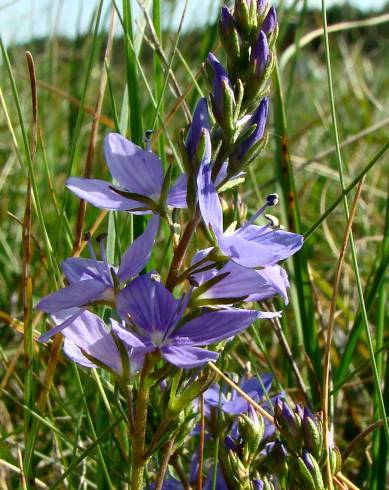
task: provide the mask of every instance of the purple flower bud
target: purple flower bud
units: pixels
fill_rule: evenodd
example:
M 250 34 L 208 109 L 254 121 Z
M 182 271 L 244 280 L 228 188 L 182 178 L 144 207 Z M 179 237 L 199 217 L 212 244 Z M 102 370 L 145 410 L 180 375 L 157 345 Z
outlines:
M 264 20 L 262 24 L 261 29 L 265 34 L 269 34 L 273 32 L 277 24 L 277 18 L 276 11 L 274 7 L 271 7 Z
M 301 421 L 296 413 L 292 411 L 288 405 L 285 401 L 278 401 L 274 408 L 275 420 L 279 430 L 283 436 L 287 443 L 289 447 L 295 451 L 299 451 L 303 444 L 303 441 L 301 435 Z
M 264 485 L 262 480 L 255 479 L 252 483 L 255 490 L 262 490 L 264 489 Z
M 237 452 L 238 448 L 236 443 L 234 439 L 229 435 L 227 435 L 224 440 L 224 445 L 225 443 L 226 448 L 231 450 Z
M 308 451 L 304 449 L 302 453 L 302 457 L 297 459 L 297 463 L 300 470 L 300 474 L 301 482 L 304 486 L 304 488 L 313 488 L 316 490 L 324 490 L 324 486 L 320 467 L 318 463 L 312 455 Z
M 295 416 L 292 411 L 288 405 L 285 401 L 282 401 L 281 404 L 282 409 L 282 413 L 281 414 L 283 418 L 287 423 L 290 426 L 288 427 L 292 427 L 294 426 L 296 422 L 295 420 Z
M 305 406 L 301 425 L 304 442 L 305 446 L 308 450 L 314 457 L 319 459 L 321 455 L 323 446 L 323 439 L 320 419 L 314 417 L 310 410 Z
M 267 97 L 262 99 L 260 104 L 247 123 L 246 126 L 247 129 L 255 125 L 257 125 L 255 129 L 249 136 L 249 137 L 239 144 L 237 148 L 233 152 L 230 158 L 230 162 L 234 162 L 239 163 L 245 156 L 248 151 L 257 143 L 263 138 L 268 114 L 268 101 Z
M 185 144 L 189 159 L 190 163 L 194 159 L 198 145 L 202 136 L 204 129 L 209 133 L 210 129 L 208 107 L 207 103 L 206 98 L 201 98 L 197 104 L 193 116 L 192 123 L 189 130 Z
M 250 61 L 254 66 L 254 71 L 256 79 L 260 80 L 265 70 L 268 61 L 270 53 L 267 38 L 265 33 L 262 29 L 259 33 L 257 40 L 251 51 Z
M 273 472 L 279 476 L 287 475 L 288 469 L 288 453 L 285 447 L 278 438 L 275 441 L 268 444 L 265 449 L 266 458 L 266 462 Z
M 232 101 L 235 102 L 235 100 L 232 86 L 227 73 L 223 66 L 219 61 L 214 55 L 213 53 L 209 53 L 208 58 L 208 62 L 212 68 L 214 72 L 213 85 L 213 107 L 216 119 L 219 121 L 223 119 L 224 113 L 223 101 L 224 95 L 225 90 L 229 91 Z
M 309 418 L 315 421 L 315 417 L 314 416 L 308 407 L 304 407 L 303 413 L 303 417 L 304 419 Z
M 228 35 L 231 31 L 231 30 L 235 28 L 236 24 L 234 19 L 228 7 L 224 5 L 223 5 L 221 9 L 220 24 L 220 28 L 223 34 Z
M 308 470 L 312 473 L 314 470 L 314 469 L 309 452 L 307 450 L 303 449 L 303 451 L 302 458 Z
M 257 11 L 259 15 L 263 13 L 267 5 L 267 1 L 265 0 L 258 0 L 257 3 Z
M 262 421 L 259 420 L 257 412 L 252 406 L 253 405 L 249 405 L 248 410 L 248 415 L 253 422 L 256 426 L 259 426 Z
M 300 406 L 302 405 L 297 404 L 295 408 L 295 412 L 299 417 L 301 421 L 304 417 L 304 411 L 302 407 Z
M 241 43 L 241 35 L 236 21 L 230 10 L 224 5 L 221 10 L 221 15 L 219 21 L 219 32 L 222 44 L 225 51 L 228 57 L 232 63 L 239 59 L 240 55 Z

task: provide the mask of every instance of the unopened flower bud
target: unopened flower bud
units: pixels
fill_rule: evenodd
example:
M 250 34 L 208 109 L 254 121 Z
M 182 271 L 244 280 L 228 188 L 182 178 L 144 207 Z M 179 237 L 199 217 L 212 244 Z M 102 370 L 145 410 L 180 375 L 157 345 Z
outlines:
M 230 11 L 228 7 L 224 5 L 221 9 L 221 14 L 219 22 L 219 33 L 223 46 L 226 51 L 228 56 L 233 60 L 239 59 L 240 51 L 241 41 L 236 22 Z
M 228 453 L 228 457 L 229 463 L 230 466 L 234 476 L 239 483 L 244 483 L 248 478 L 249 474 L 249 470 L 246 466 L 240 459 L 238 455 L 238 454 L 233 451 L 230 450 Z
M 266 466 L 269 467 L 272 472 L 278 476 L 283 479 L 287 475 L 288 471 L 288 454 L 286 449 L 284 445 L 278 439 L 273 443 L 269 443 L 266 448 L 267 454 L 265 461 Z
M 297 459 L 298 466 L 299 470 L 299 478 L 301 482 L 307 490 L 324 490 L 324 485 L 320 468 L 317 462 L 313 456 L 308 451 L 304 450 L 303 451 L 302 457 Z
M 209 134 L 210 130 L 208 107 L 206 98 L 201 98 L 197 104 L 194 112 L 192 122 L 188 132 L 185 144 L 189 162 L 192 163 L 197 155 L 199 162 L 203 159 L 204 155 L 209 159 L 211 151 Z M 205 146 L 202 150 L 200 156 L 198 153 L 199 146 Z M 200 145 L 202 139 L 204 139 L 204 143 Z
M 267 477 L 262 477 L 261 479 L 257 478 L 252 481 L 252 485 L 254 490 L 274 490 L 274 487 Z
M 257 0 L 257 12 L 259 16 L 263 14 L 267 5 L 267 0 Z
M 316 417 L 305 407 L 301 425 L 304 442 L 304 444 L 307 449 L 316 459 L 320 459 L 322 452 L 323 447 L 322 426 L 320 419 Z
M 263 480 L 256 479 L 252 481 L 254 490 L 264 490 L 264 485 Z
M 302 421 L 304 416 L 304 410 L 300 404 L 296 404 L 295 408 L 295 412 L 299 418 L 301 424 Z
M 254 77 L 257 82 L 261 81 L 265 71 L 267 63 L 268 63 L 270 54 L 267 37 L 264 31 L 261 30 L 255 43 L 252 48 L 250 58 L 250 62 L 253 68 Z
M 234 12 L 234 16 L 241 32 L 247 37 L 256 29 L 257 25 L 257 4 L 256 0 L 235 0 Z
M 223 66 L 213 54 L 214 53 L 209 53 L 208 58 L 208 62 L 213 71 L 213 79 L 212 83 L 213 87 L 213 92 L 211 98 L 213 111 L 216 119 L 219 123 L 223 130 L 227 131 L 227 133 L 232 133 L 234 126 L 235 97 L 231 83 Z
M 275 31 L 275 30 L 277 26 L 277 18 L 276 11 L 274 7 L 271 7 L 268 12 L 262 24 L 261 29 L 264 33 L 268 35 Z
M 250 464 L 256 453 L 263 436 L 265 428 L 263 418 L 254 411 L 250 405 L 249 410 L 249 415 L 243 414 L 239 417 L 238 427 L 239 429 L 239 433 L 243 440 L 243 460 L 246 465 Z
M 342 459 L 340 451 L 337 446 L 332 445 L 330 449 L 330 457 L 331 471 L 333 475 L 337 473 L 341 468 L 342 464 Z
M 302 446 L 301 427 L 301 422 L 299 416 L 290 409 L 287 403 L 283 400 L 278 400 L 274 408 L 275 420 L 278 427 L 288 446 L 294 451 L 298 452 Z
M 257 109 L 246 124 L 245 128 L 242 132 L 242 138 L 238 139 L 238 143 L 231 155 L 230 158 L 229 172 L 237 173 L 243 168 L 245 163 L 254 157 L 261 144 L 261 141 L 264 137 L 265 129 L 268 113 L 268 99 L 264 97 Z M 249 135 L 245 137 L 248 131 Z

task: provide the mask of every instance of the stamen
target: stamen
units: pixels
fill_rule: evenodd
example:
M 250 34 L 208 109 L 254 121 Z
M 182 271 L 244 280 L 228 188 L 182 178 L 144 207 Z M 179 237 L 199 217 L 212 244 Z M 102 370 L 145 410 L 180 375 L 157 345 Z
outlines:
M 269 222 L 269 226 L 272 228 L 279 228 L 280 225 L 279 222 L 278 218 L 274 216 L 269 214 L 265 214 L 264 216 L 267 221 Z
M 155 271 L 151 273 L 150 276 L 151 279 L 157 282 L 161 282 L 161 278 L 160 274 L 156 273 L 158 272 L 155 272 Z
M 105 232 L 100 234 L 96 237 L 96 241 L 99 242 L 106 239 L 108 235 L 108 234 L 109 233 Z
M 242 228 L 245 228 L 250 225 L 254 223 L 257 218 L 262 215 L 267 208 L 267 207 L 271 207 L 277 205 L 279 201 L 279 197 L 277 193 L 274 193 L 270 194 L 266 197 L 265 204 L 244 224 Z
M 101 234 L 96 237 L 96 240 L 99 244 L 101 257 L 104 264 L 105 269 L 105 273 L 104 277 L 108 279 L 109 282 L 112 287 L 114 286 L 114 282 L 112 278 L 111 270 L 110 265 L 108 262 L 106 252 L 104 241 L 107 237 L 108 235 L 106 232 Z
M 249 225 L 253 224 L 258 217 L 262 215 L 267 208 L 268 206 L 267 202 L 266 204 L 261 207 L 248 221 L 247 220 L 243 227 L 245 228 L 246 227 Z
M 279 197 L 278 194 L 274 193 L 270 194 L 266 197 L 266 202 L 268 206 L 273 206 L 277 205 L 279 201 Z
M 87 243 L 88 249 L 92 259 L 95 263 L 96 268 L 102 275 L 106 275 L 104 269 L 98 261 L 93 248 L 91 241 L 91 234 L 87 231 L 84 235 L 84 240 L 88 242 Z
M 99 235 L 96 239 L 96 240 L 99 244 L 101 256 L 102 259 L 107 268 L 108 272 L 109 271 L 109 267 L 107 259 L 104 241 L 107 236 L 107 234 L 106 233 Z
M 146 145 L 146 151 L 151 152 L 151 137 L 154 132 L 153 130 L 146 130 L 144 134 L 144 142 Z

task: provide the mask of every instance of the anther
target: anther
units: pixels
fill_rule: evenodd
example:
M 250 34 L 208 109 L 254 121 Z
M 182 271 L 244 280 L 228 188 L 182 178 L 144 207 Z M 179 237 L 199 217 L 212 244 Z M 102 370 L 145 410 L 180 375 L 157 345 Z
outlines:
M 191 286 L 198 287 L 199 287 L 200 284 L 199 283 L 194 277 L 195 276 L 190 276 L 189 275 L 188 280 Z
M 277 205 L 279 201 L 279 197 L 278 194 L 274 193 L 270 194 L 266 197 L 266 204 L 269 206 L 273 206 Z
M 105 232 L 100 234 L 96 237 L 96 240 L 98 243 L 106 239 L 108 235 L 108 234 L 109 233 Z
M 151 151 L 151 137 L 154 132 L 153 130 L 146 130 L 144 134 L 144 141 L 146 145 L 146 151 L 152 152 Z
M 104 269 L 97 259 L 96 254 L 95 254 L 91 240 L 91 235 L 89 231 L 85 233 L 84 234 L 84 240 L 87 241 L 87 246 L 92 259 L 94 261 L 96 269 L 101 273 L 99 274 L 105 275 L 105 273 Z M 102 242 L 99 243 L 102 244 Z
M 161 282 L 161 278 L 160 274 L 156 273 L 158 272 L 153 272 L 150 274 L 150 278 L 155 281 L 157 282 Z
M 267 221 L 268 221 L 271 228 L 279 228 L 279 222 L 278 218 L 274 216 L 269 214 L 265 214 L 264 216 Z

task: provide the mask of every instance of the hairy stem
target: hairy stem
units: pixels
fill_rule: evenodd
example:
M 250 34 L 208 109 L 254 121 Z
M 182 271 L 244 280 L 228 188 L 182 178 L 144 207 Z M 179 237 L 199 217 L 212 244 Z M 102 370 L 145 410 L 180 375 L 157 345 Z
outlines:
M 136 405 L 134 424 L 134 429 L 131 435 L 132 443 L 131 483 L 131 490 L 143 490 L 144 467 L 146 462 L 145 455 L 145 437 L 147 418 L 147 413 L 150 387 L 147 382 L 147 376 L 152 368 L 153 363 L 150 355 L 146 355 L 140 377 L 139 388 L 137 396 Z
M 168 466 L 171 454 L 172 454 L 174 445 L 174 436 L 164 447 L 162 460 L 161 463 L 160 470 L 159 470 L 155 486 L 155 490 L 161 490 L 163 486 L 164 479 Z
M 178 459 L 178 455 L 176 452 L 172 457 L 170 462 L 175 470 L 183 486 L 184 490 L 191 490 L 191 488 L 187 479 L 186 475 L 181 466 Z

